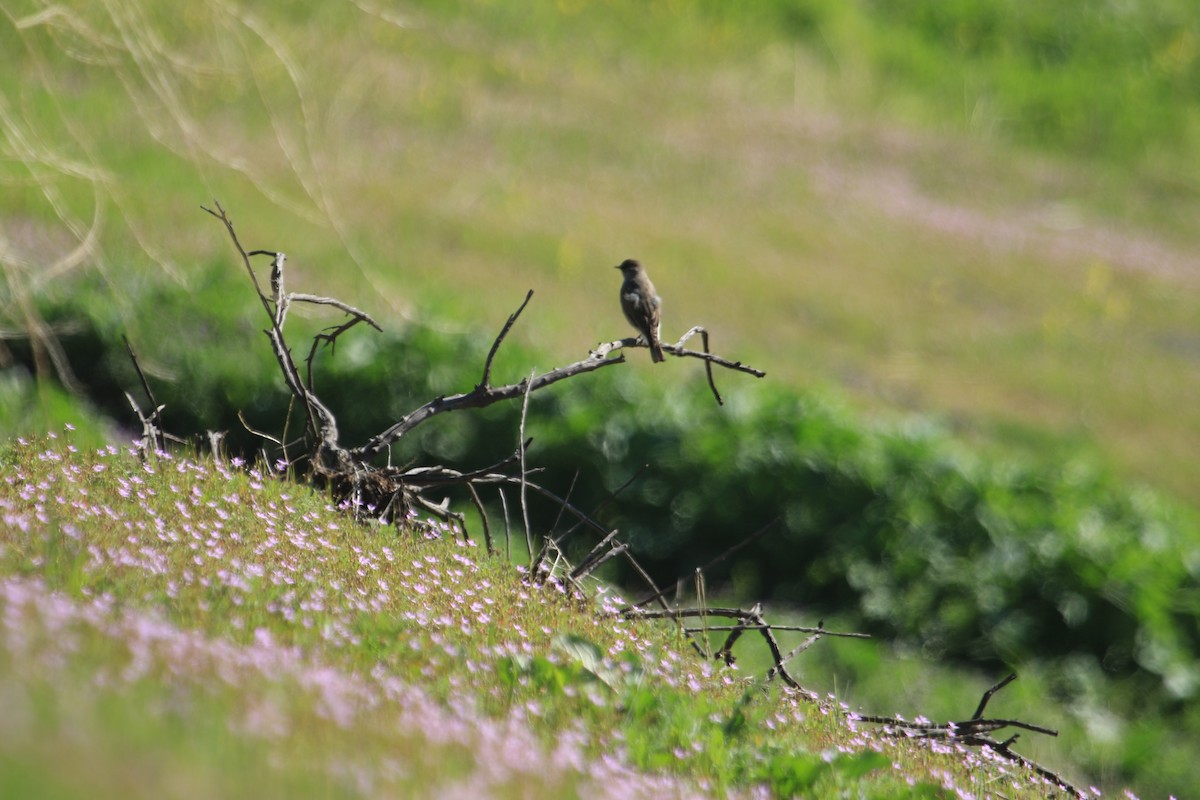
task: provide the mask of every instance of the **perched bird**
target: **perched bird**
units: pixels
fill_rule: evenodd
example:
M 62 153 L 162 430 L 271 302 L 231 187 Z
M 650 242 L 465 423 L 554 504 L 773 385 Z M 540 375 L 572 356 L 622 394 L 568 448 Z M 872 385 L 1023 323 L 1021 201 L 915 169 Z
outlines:
M 664 358 L 660 340 L 660 314 L 661 300 L 640 262 L 632 259 L 627 259 L 615 267 L 622 271 L 624 279 L 620 291 L 620 297 L 622 309 L 627 319 L 646 341 L 649 346 L 653 362 L 663 362 Z

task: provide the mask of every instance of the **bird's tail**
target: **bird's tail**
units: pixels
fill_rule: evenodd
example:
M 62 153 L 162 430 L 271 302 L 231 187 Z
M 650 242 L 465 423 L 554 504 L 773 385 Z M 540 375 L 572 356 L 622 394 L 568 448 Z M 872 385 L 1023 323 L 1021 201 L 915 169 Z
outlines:
M 663 362 L 665 358 L 663 351 L 659 342 L 655 340 L 650 343 L 651 358 L 653 363 Z

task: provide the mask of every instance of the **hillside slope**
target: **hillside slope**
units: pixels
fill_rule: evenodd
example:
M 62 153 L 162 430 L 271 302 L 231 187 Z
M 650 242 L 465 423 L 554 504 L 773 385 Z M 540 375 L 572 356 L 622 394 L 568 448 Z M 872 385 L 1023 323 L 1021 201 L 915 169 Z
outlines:
M 836 704 L 818 704 L 693 657 L 667 627 L 621 622 L 602 615 L 617 600 L 600 589 L 595 606 L 548 587 L 536 588 L 517 570 L 430 526 L 424 533 L 356 526 L 306 490 L 266 475 L 208 461 L 165 457 L 144 464 L 113 449 L 80 454 L 67 439 L 5 448 L 0 521 L 0 684 L 7 702 L 0 752 L 0 785 L 6 796 L 113 797 L 289 796 L 360 797 L 436 792 L 442 796 L 664 796 L 867 792 L 873 797 L 945 797 L 1000 786 L 1008 797 L 1045 797 L 1046 787 L 982 753 L 879 736 L 846 723 Z M 62 771 L 64 756 L 80 768 Z

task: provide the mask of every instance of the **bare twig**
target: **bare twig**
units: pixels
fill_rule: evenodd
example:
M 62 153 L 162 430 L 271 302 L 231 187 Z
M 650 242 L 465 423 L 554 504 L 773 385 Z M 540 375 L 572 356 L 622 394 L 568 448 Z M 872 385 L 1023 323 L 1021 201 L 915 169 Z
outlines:
M 492 365 L 495 357 L 501 344 L 533 296 L 534 292 L 531 288 L 527 293 L 525 298 L 517 310 L 510 315 L 492 345 L 486 358 L 481 381 L 477 388 L 487 389 L 490 385 L 490 380 Z
M 980 719 L 988 703 L 994 694 L 1006 686 L 1017 678 L 1016 672 L 1010 674 L 984 692 L 974 714 L 971 719 Z
M 576 571 L 583 574 L 593 571 L 592 562 L 599 558 L 604 548 L 609 546 L 618 533 L 617 528 L 610 532 L 586 554 Z M 557 548 L 557 542 L 550 540 L 549 544 L 553 545 Z M 605 560 L 611 556 L 605 556 Z
M 533 538 L 529 518 L 527 498 L 527 481 L 526 458 L 527 443 L 525 437 L 525 426 L 528 408 L 530 389 L 536 371 L 530 373 L 527 382 L 521 412 L 519 427 L 520 496 L 520 501 L 530 566 L 534 566 L 535 558 L 535 553 L 533 549 Z M 509 320 L 515 320 L 516 313 Z M 527 295 L 526 303 L 530 297 Z
M 519 398 L 527 392 L 535 392 L 559 381 L 624 361 L 623 355 L 612 358 L 594 352 L 583 360 L 515 383 L 500 387 L 477 387 L 470 392 L 434 398 L 403 417 L 387 429 L 373 437 L 367 443 L 349 452 L 358 460 L 368 460 L 419 425 L 436 415 L 459 410 L 485 407 L 498 402 Z
M 237 412 L 238 418 L 244 429 L 250 433 L 256 436 L 280 446 L 283 447 L 283 441 L 265 432 L 258 430 L 250 425 L 246 420 L 240 408 Z
M 264 295 L 256 273 L 250 264 L 250 255 L 242 245 L 232 222 L 219 202 L 214 200 L 216 212 L 202 205 L 202 209 L 222 222 L 239 254 L 262 305 L 271 321 L 271 328 L 267 331 L 276 359 L 279 364 L 288 388 L 305 408 L 311 433 L 318 442 L 318 450 L 323 449 L 333 455 L 338 462 L 338 467 L 345 473 L 354 473 L 354 468 L 338 443 L 338 430 L 335 417 L 307 388 L 301 378 L 283 334 L 280 310 L 283 301 L 276 303 L 272 296 Z M 273 270 L 280 274 L 271 276 L 273 285 L 282 286 L 282 268 L 285 258 L 282 254 L 267 251 L 255 250 L 254 255 L 273 255 Z
M 472 408 L 481 408 L 495 403 L 520 397 L 527 391 L 532 393 L 565 379 L 625 361 L 623 354 L 611 355 L 624 347 L 639 345 L 640 339 L 630 338 L 600 344 L 585 358 L 572 364 L 550 370 L 525 381 L 500 387 L 478 386 L 469 392 L 435 398 L 408 414 L 352 452 L 357 458 L 366 459 L 372 457 L 384 448 L 433 416 L 444 413 Z M 664 350 L 679 356 L 697 357 L 724 367 L 760 377 L 766 374 L 752 367 L 707 353 L 683 349 L 678 346 L 664 345 Z
M 122 339 L 151 407 L 155 409 L 149 418 L 154 421 L 156 434 L 154 443 L 157 450 L 165 450 L 165 438 L 163 437 L 161 411 L 165 406 L 159 405 L 138 360 L 137 356 L 127 337 L 123 334 Z M 138 412 L 140 417 L 140 409 Z
M 628 619 L 670 619 L 701 618 L 705 621 L 702 628 L 684 627 L 685 633 L 702 633 L 714 631 L 730 631 L 723 646 L 711 657 L 723 660 L 727 664 L 733 664 L 732 647 L 745 631 L 756 631 L 762 635 L 772 655 L 773 665 L 765 675 L 768 681 L 778 676 L 785 682 L 811 700 L 816 700 L 818 695 L 804 688 L 787 670 L 786 663 L 813 644 L 819 637 L 828 636 L 851 638 L 869 638 L 866 634 L 828 631 L 820 623 L 816 628 L 796 626 L 776 626 L 768 624 L 763 618 L 761 603 L 749 609 L 730 607 L 666 608 L 654 611 L 630 606 L 613 614 Z M 774 634 L 779 630 L 808 632 L 813 635 L 785 655 Z M 739 620 L 736 625 L 711 626 L 707 624 L 707 619 L 714 616 L 725 617 Z
M 601 566 L 614 557 L 624 554 L 630 546 L 626 543 L 618 543 L 605 552 L 588 563 L 584 564 L 572 571 L 571 578 L 577 580 L 581 580 L 597 570 Z
M 868 634 L 853 632 L 839 632 L 826 630 L 822 627 L 798 626 L 768 624 L 764 625 L 750 624 L 740 624 L 736 625 L 710 625 L 705 628 L 710 631 L 760 630 L 768 627 L 775 631 L 804 632 L 834 637 L 865 639 L 872 637 Z M 705 616 L 715 616 L 709 614 Z
M 360 322 L 366 322 L 377 329 L 381 330 L 375 322 L 361 312 L 354 312 L 362 316 L 356 316 L 339 325 L 329 327 L 314 335 L 306 361 L 306 378 L 309 391 L 313 391 L 313 379 L 312 366 L 318 349 L 322 343 L 328 345 L 332 352 L 336 345 L 337 338 Z M 332 300 L 330 304 L 341 306 L 338 302 Z
M 162 407 L 157 407 L 149 416 L 145 415 L 133 397 L 129 393 L 125 392 L 128 403 L 141 423 L 143 432 L 139 447 L 139 451 L 142 461 L 146 460 L 146 449 L 153 447 L 155 452 L 159 452 L 159 430 L 153 421 Z
M 765 622 L 762 616 L 761 605 L 756 604 L 752 614 L 746 619 L 759 630 L 767 644 L 773 659 L 773 665 L 766 674 L 766 679 L 769 683 L 776 675 L 780 676 L 784 682 L 811 701 L 815 701 L 819 698 L 816 693 L 804 688 L 786 669 L 786 659 L 783 654 L 773 632 Z
M 505 534 L 506 551 L 505 555 L 506 561 L 511 562 L 511 535 L 508 506 L 506 496 L 502 487 L 497 490 L 500 498 L 503 514 Z
M 468 482 L 466 485 L 469 494 L 481 518 L 484 534 L 486 549 L 489 556 L 494 555 L 495 552 L 492 539 L 488 515 L 476 489 L 472 483 Z
M 550 537 L 554 539 L 554 534 L 557 529 L 566 506 L 560 506 L 554 522 L 550 529 Z M 569 500 L 574 489 L 580 473 L 580 471 L 577 467 L 573 476 L 572 480 L 564 497 L 567 500 Z
M 367 313 L 337 299 L 304 293 L 292 293 L 285 296 L 284 300 L 288 305 L 292 302 L 303 302 L 320 305 L 329 305 L 337 308 L 354 318 L 345 324 L 345 328 L 363 321 L 379 332 L 383 330 L 377 322 Z
M 587 518 L 593 518 L 614 501 L 630 486 L 649 469 L 650 464 L 644 464 L 627 480 L 594 508 Z M 559 545 L 585 522 L 582 516 L 574 525 L 554 540 L 555 544 Z
M 892 734 L 926 739 L 949 740 L 967 746 L 988 747 L 1000 756 L 1030 770 L 1073 796 L 1080 798 L 1086 797 L 1080 790 L 1054 772 L 1011 750 L 1011 745 L 1016 742 L 1019 733 L 1001 741 L 992 738 L 986 734 L 1005 728 L 1015 728 L 1052 736 L 1059 735 L 1057 731 L 1042 726 L 1011 719 L 983 719 L 982 715 L 993 695 L 1017 678 L 1013 672 L 984 692 L 972 718 L 964 721 L 939 723 L 929 722 L 912 722 L 896 717 L 888 717 L 854 714 L 852 720 L 882 725 L 885 731 Z
M 475 482 L 482 484 L 494 483 L 510 478 L 497 472 L 518 463 L 520 457 L 518 451 L 493 465 L 466 473 L 444 466 L 424 467 L 416 467 L 409 469 L 393 470 L 397 477 L 407 485 L 414 486 L 442 486 Z M 530 474 L 535 474 L 541 471 L 539 467 L 526 471 Z

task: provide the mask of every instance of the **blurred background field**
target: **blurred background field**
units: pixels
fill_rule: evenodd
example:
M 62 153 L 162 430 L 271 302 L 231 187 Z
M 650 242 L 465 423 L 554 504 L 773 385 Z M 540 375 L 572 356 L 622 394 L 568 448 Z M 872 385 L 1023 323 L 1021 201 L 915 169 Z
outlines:
M 281 405 L 255 306 L 221 229 L 198 208 L 219 197 L 248 246 L 288 251 L 293 289 L 338 295 L 402 333 L 339 347 L 336 391 L 388 392 L 383 417 L 433 393 L 469 389 L 489 338 L 531 287 L 537 293 L 496 367 L 508 379 L 582 355 L 590 345 L 628 333 L 617 308 L 615 263 L 642 258 L 663 295 L 667 338 L 703 323 L 719 351 L 768 370 L 765 383 L 721 376 L 732 410 L 718 413 L 682 362 L 654 370 L 635 356 L 627 377 L 598 380 L 595 394 L 546 401 L 543 459 L 563 472 L 580 459 L 591 493 L 613 488 L 649 457 L 664 473 L 629 497 L 625 521 L 668 574 L 703 561 L 695 554 L 756 527 L 735 503 L 730 523 L 711 507 L 670 503 L 698 470 L 805 535 L 779 542 L 799 561 L 824 553 L 799 589 L 748 566 L 730 574 L 730 588 L 818 606 L 822 599 L 919 649 L 985 667 L 1062 656 L 1076 671 L 1056 692 L 1079 719 L 1111 700 L 1113 718 L 1131 714 L 1150 685 L 1167 725 L 1136 748 L 1122 730 L 1094 755 L 1073 754 L 1091 773 L 1185 794 L 1160 747 L 1172 726 L 1200 739 L 1192 705 L 1200 607 L 1200 481 L 1194 461 L 1200 434 L 1200 15 L 1186 2 L 883 1 L 420 3 L 41 3 L 0 3 L 0 262 L 3 266 L 0 422 L 5 436 L 91 417 L 96 438 L 131 430 L 120 392 L 135 387 L 119 338 L 127 334 L 180 427 L 234 427 L 237 407 L 267 426 Z M 499 411 L 480 422 L 446 423 L 421 443 L 442 458 L 474 458 L 512 446 L 512 418 Z M 906 563 L 905 552 L 945 542 L 954 555 L 929 592 L 930 553 Z M 885 531 L 856 551 L 837 537 L 861 509 L 857 531 Z M 93 405 L 54 387 L 67 362 Z M 1004 626 L 997 615 L 1016 606 L 1054 619 Z M 1043 652 L 1029 643 L 1063 629 L 1063 652 Z M 964 582 L 1001 592 L 957 604 Z M 1001 578 L 986 572 L 1015 549 L 1024 554 Z M 806 482 L 742 486 L 765 473 Z

